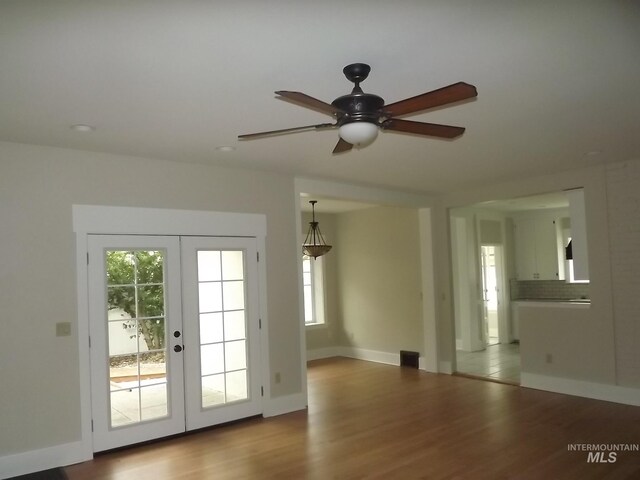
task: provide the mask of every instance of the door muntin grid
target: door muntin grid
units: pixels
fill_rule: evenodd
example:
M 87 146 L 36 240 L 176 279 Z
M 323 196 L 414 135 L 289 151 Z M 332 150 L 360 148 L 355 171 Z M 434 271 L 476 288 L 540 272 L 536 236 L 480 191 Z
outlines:
M 106 277 L 106 311 L 109 370 L 108 380 L 109 404 L 109 427 L 113 429 L 167 417 L 169 413 L 169 397 L 167 387 L 167 339 L 165 311 L 166 301 L 165 266 L 166 250 L 136 249 L 121 250 L 107 249 L 104 256 Z
M 208 409 L 231 403 L 247 401 L 250 397 L 248 371 L 247 304 L 245 250 L 209 249 L 197 249 L 197 267 L 199 330 L 201 409 Z

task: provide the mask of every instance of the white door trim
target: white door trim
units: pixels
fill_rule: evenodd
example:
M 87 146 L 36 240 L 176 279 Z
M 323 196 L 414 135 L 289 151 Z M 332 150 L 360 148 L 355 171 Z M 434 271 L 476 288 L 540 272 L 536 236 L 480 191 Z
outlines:
M 215 236 L 255 237 L 260 258 L 258 266 L 259 274 L 260 302 L 259 306 L 262 329 L 260 333 L 262 378 L 270 379 L 267 302 L 266 289 L 266 215 L 255 214 L 201 211 L 85 205 L 72 205 L 73 229 L 76 235 L 77 324 L 79 357 L 80 403 L 82 460 L 93 459 L 93 447 L 91 425 L 91 383 L 89 337 L 88 266 L 88 234 L 95 234 L 186 235 Z M 270 400 L 270 389 L 269 382 L 265 381 L 264 398 Z

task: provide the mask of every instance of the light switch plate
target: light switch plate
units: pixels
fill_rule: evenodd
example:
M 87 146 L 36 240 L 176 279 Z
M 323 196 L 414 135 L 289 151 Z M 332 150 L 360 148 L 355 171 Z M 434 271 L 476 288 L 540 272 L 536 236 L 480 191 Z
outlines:
M 71 334 L 71 323 L 69 322 L 58 322 L 60 323 L 56 323 L 56 335 L 57 337 L 66 336 L 70 336 Z

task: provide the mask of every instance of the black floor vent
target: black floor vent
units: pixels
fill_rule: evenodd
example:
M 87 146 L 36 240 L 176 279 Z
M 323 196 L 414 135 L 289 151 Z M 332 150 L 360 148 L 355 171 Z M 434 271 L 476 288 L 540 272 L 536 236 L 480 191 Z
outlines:
M 419 352 L 400 350 L 400 366 L 413 368 L 418 369 L 419 367 Z

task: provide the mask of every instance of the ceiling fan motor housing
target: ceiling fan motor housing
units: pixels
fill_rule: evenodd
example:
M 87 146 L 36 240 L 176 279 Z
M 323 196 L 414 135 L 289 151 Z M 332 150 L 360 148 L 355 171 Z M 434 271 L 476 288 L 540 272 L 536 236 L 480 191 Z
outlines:
M 345 113 L 337 113 L 337 125 L 343 125 L 349 123 L 361 121 L 378 124 L 384 102 L 382 98 L 376 95 L 363 93 L 359 83 L 363 81 L 368 77 L 371 69 L 369 65 L 362 63 L 354 63 L 344 67 L 343 72 L 347 79 L 355 84 L 351 94 L 342 96 L 333 101 L 332 105 Z
M 381 115 L 381 111 L 384 105 L 384 100 L 380 97 L 374 94 L 358 93 L 351 94 L 342 96 L 333 101 L 332 105 L 346 113 L 338 115 L 337 121 L 339 125 L 359 121 L 364 121 L 377 124 Z

